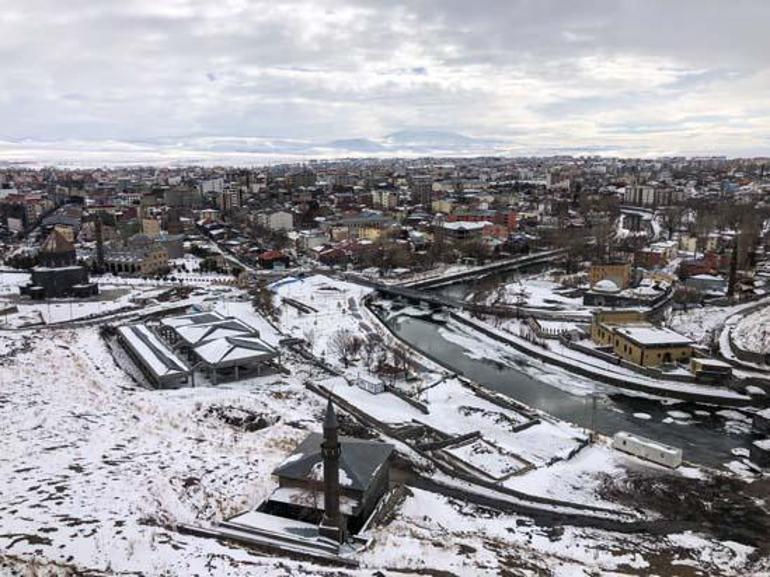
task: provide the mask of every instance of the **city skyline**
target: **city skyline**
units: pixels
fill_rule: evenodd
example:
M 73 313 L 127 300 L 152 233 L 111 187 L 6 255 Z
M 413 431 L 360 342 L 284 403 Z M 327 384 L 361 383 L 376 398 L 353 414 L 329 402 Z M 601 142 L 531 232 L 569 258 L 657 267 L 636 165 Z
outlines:
M 139 0 L 118 5 L 79 0 L 64 11 L 47 0 L 18 3 L 0 0 L 0 45 L 6 80 L 0 88 L 0 161 L 101 164 L 129 162 L 170 162 L 254 164 L 261 161 L 360 156 L 591 154 L 648 157 L 671 155 L 770 156 L 770 65 L 761 24 L 770 17 L 770 6 L 761 2 L 580 2 L 481 2 L 468 6 L 461 2 L 383 3 L 362 1 L 286 3 L 185 1 L 155 3 Z

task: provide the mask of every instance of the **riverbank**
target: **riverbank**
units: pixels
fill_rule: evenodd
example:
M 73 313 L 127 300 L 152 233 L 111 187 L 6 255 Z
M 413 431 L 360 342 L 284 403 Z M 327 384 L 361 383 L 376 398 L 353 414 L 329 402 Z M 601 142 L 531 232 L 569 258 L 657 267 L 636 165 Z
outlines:
M 485 323 L 478 321 L 463 313 L 450 312 L 451 318 L 497 341 L 512 347 L 537 359 L 585 377 L 589 377 L 621 389 L 627 389 L 651 395 L 698 403 L 734 407 L 750 406 L 752 398 L 727 389 L 673 381 L 659 381 L 643 379 L 629 374 L 621 375 L 595 365 L 591 365 L 577 357 L 577 352 L 567 355 L 571 349 L 564 348 L 561 355 L 542 347 L 523 338 L 495 328 Z

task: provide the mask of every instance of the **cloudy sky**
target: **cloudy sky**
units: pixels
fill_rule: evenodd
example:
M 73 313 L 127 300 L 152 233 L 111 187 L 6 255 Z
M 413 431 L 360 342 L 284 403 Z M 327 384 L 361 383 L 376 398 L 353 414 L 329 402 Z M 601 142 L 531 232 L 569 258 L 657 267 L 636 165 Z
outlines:
M 591 152 L 626 155 L 693 154 L 770 155 L 770 2 L 766 0 L 391 0 L 273 0 L 0 0 L 0 160 L 78 156 L 109 159 L 124 156 L 194 159 L 204 155 L 295 154 L 328 155 L 358 153 L 392 154 L 400 151 L 491 152 L 517 155 Z

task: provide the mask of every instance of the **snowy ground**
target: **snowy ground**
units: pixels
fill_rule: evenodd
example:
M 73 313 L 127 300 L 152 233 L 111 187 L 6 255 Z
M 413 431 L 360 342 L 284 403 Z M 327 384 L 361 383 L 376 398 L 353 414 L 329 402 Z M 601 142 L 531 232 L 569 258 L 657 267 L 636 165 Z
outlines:
M 269 473 L 317 421 L 321 401 L 307 393 L 296 379 L 264 378 L 218 388 L 153 391 L 137 389 L 114 363 L 96 329 L 53 330 L 27 335 L 15 334 L 13 338 L 27 337 L 33 348 L 6 361 L 1 368 L 0 412 L 6 433 L 0 467 L 3 489 L 0 501 L 0 550 L 10 554 L 31 555 L 36 552 L 50 560 L 75 561 L 78 565 L 119 571 L 140 570 L 150 574 L 191 574 L 203 571 L 210 554 L 224 556 L 215 565 L 245 556 L 209 541 L 181 536 L 164 528 L 180 521 L 203 522 L 229 515 L 261 501 L 274 486 Z M 278 422 L 260 431 L 247 434 L 223 423 L 209 408 L 233 406 L 258 413 Z M 7 343 L 8 337 L 0 332 L 0 340 Z
M 361 569 L 342 569 L 268 556 L 222 542 L 180 534 L 173 528 L 177 522 L 205 524 L 259 504 L 276 487 L 270 473 L 311 430 L 318 430 L 323 401 L 303 387 L 304 380 L 319 382 L 329 377 L 289 354 L 284 361 L 292 374 L 251 379 L 234 384 L 167 391 L 140 389 L 115 363 L 96 326 L 0 331 L 0 419 L 4 436 L 0 462 L 0 575 L 71 576 L 76 570 L 83 574 L 112 574 L 251 576 L 327 575 L 331 577 L 417 574 L 425 568 L 448 571 L 447 575 L 662 575 L 673 562 L 695 567 L 704 575 L 750 575 L 746 559 L 752 548 L 686 534 L 667 538 L 617 535 L 588 529 L 538 527 L 529 519 L 481 509 L 415 489 L 389 523 L 374 530 L 372 541 L 358 557 Z M 571 427 L 550 423 L 551 437 L 534 427 L 505 439 L 498 424 L 471 412 L 473 423 L 458 420 L 458 407 L 482 403 L 454 380 L 428 390 L 424 399 L 434 410 L 433 423 L 459 433 L 473 427 L 499 442 L 526 449 L 531 460 L 543 462 L 552 454 L 573 446 Z M 518 478 L 522 489 L 587 501 L 595 489 L 592 471 L 619 472 L 625 460 L 599 448 Z M 323 311 L 302 319 L 282 312 L 282 325 L 297 331 L 316 327 L 321 342 L 339 326 L 361 327 L 357 301 L 367 290 L 353 285 L 342 286 L 322 277 L 310 283 L 311 291 L 293 297 Z M 251 304 L 235 288 L 201 292 L 189 300 L 243 319 L 257 327 L 264 338 L 276 340 L 281 336 L 251 309 Z M 269 426 L 249 433 L 222 420 L 222 411 L 260 414 Z
M 675 534 L 661 539 L 642 535 L 618 535 L 596 530 L 572 528 L 545 529 L 534 525 L 526 518 L 504 515 L 415 489 L 410 489 L 411 493 L 393 522 L 375 532 L 374 543 L 364 555 L 367 562 L 391 566 L 402 564 L 406 558 L 410 566 L 435 571 L 427 574 L 488 576 L 511 575 L 547 575 L 557 577 L 603 575 L 621 576 L 680 575 L 751 575 L 746 569 L 748 557 L 754 549 L 735 543 L 714 543 L 690 533 Z M 681 566 L 683 571 L 672 570 L 672 565 Z
M 17 328 L 44 323 L 49 324 L 76 320 L 140 308 L 138 301 L 150 300 L 162 294 L 168 288 L 153 286 L 139 286 L 131 287 L 106 284 L 100 284 L 100 294 L 86 299 L 54 299 L 47 301 L 31 301 L 16 294 L 0 296 L 0 307 L 16 307 L 18 312 L 0 317 L 0 327 Z
M 365 323 L 361 314 L 361 299 L 372 291 L 371 289 L 352 283 L 343 282 L 323 275 L 316 275 L 300 279 L 287 279 L 272 285 L 280 307 L 280 326 L 286 333 L 309 342 L 315 355 L 326 359 L 330 362 L 337 362 L 329 340 L 341 329 L 347 329 L 358 335 L 362 336 L 372 332 L 372 328 Z M 315 311 L 307 314 L 284 302 L 284 298 L 292 299 Z
M 735 344 L 741 349 L 752 352 L 765 354 L 770 352 L 770 306 L 743 317 L 737 324 L 732 333 Z
M 378 419 L 391 425 L 414 423 L 422 423 L 451 436 L 459 436 L 479 431 L 483 438 L 521 459 L 536 466 L 541 466 L 550 461 L 565 458 L 584 437 L 580 430 L 565 423 L 545 421 L 517 432 L 514 428 L 529 421 L 527 417 L 515 411 L 506 409 L 477 396 L 456 379 L 448 379 L 426 391 L 421 397 L 430 414 L 423 413 L 391 393 L 371 394 L 355 386 L 350 386 L 340 379 L 330 379 L 319 383 L 352 404 Z
M 158 391 L 137 389 L 113 362 L 95 327 L 0 335 L 7 353 L 9 341 L 29 339 L 31 348 L 3 361 L 0 414 L 6 433 L 0 463 L 3 490 L 0 496 L 0 575 L 13 575 L 11 568 L 33 560 L 41 568 L 58 562 L 60 569 L 35 574 L 65 576 L 69 567 L 93 573 L 141 572 L 145 575 L 287 576 L 304 574 L 337 576 L 406 575 L 427 568 L 448 571 L 455 575 L 500 575 L 504 568 L 513 574 L 590 575 L 596 570 L 621 575 L 643 575 L 662 558 L 696 566 L 707 575 L 746 575 L 746 557 L 752 549 L 737 544 L 717 542 L 686 534 L 666 539 L 618 535 L 587 529 L 537 527 L 527 518 L 503 515 L 414 489 L 390 524 L 375 529 L 372 543 L 360 554 L 362 569 L 323 568 L 310 563 L 265 556 L 225 543 L 179 534 L 172 527 L 177 522 L 205 523 L 259 503 L 276 486 L 269 473 L 311 429 L 317 428 L 322 402 L 299 385 L 304 369 L 294 365 L 295 377 L 254 380 L 224 387 Z M 232 407 L 257 412 L 277 421 L 263 430 L 247 433 L 226 424 L 209 411 L 211 407 Z
M 536 276 L 524 278 L 512 283 L 503 286 L 489 294 L 486 300 L 486 304 L 519 305 L 531 307 L 564 310 L 583 310 L 582 297 L 570 297 L 563 293 L 569 293 L 570 289 L 566 289 L 560 284 L 549 280 L 548 272 Z
M 754 306 L 757 302 L 750 302 L 737 305 L 722 307 L 710 306 L 690 308 L 686 311 L 674 311 L 669 321 L 669 327 L 676 331 L 689 337 L 697 342 L 705 344 L 710 331 L 717 329 L 730 317 L 749 307 Z M 768 305 L 770 305 L 770 299 L 767 299 Z

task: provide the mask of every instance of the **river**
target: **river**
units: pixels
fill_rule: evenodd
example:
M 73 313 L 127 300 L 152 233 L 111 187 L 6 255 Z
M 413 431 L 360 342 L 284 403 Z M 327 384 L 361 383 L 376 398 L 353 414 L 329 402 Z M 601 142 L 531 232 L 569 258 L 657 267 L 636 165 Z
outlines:
M 558 369 L 543 371 L 542 365 L 497 342 L 502 354 L 494 355 L 493 360 L 482 358 L 462 330 L 436 321 L 429 317 L 395 314 L 383 319 L 400 338 L 452 370 L 478 383 L 564 420 L 610 435 L 621 430 L 644 436 L 682 449 L 684 459 L 716 468 L 736 458 L 732 452 L 736 448 L 748 449 L 751 442 L 750 422 L 738 412 L 690 403 L 671 401 L 664 402 L 625 392 L 597 381 L 571 375 Z M 472 290 L 476 283 L 466 285 L 461 283 L 440 290 L 460 298 Z

